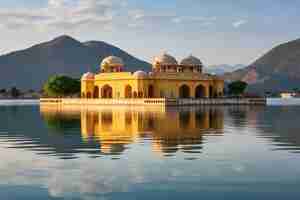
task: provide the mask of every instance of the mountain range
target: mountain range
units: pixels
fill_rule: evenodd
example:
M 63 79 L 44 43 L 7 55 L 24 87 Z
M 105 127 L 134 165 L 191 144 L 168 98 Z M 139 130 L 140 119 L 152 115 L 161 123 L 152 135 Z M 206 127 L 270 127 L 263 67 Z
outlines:
M 95 72 L 99 71 L 99 65 L 103 58 L 112 55 L 120 57 L 125 61 L 125 69 L 129 71 L 135 71 L 141 69 L 149 72 L 151 68 L 150 64 L 131 55 L 117 47 L 102 41 L 93 41 L 81 42 L 69 36 L 63 35 L 50 41 L 35 45 L 29 48 L 0 56 L 0 66 L 1 70 L 0 77 L 0 88 L 7 88 L 16 87 L 24 90 L 29 89 L 40 90 L 43 84 L 51 75 L 60 74 L 65 74 L 79 79 L 84 72 L 90 71 Z M 239 80 L 245 81 L 249 84 L 248 91 L 258 93 L 286 91 L 290 91 L 300 87 L 300 38 L 277 46 L 247 67 L 241 64 L 235 65 L 226 65 L 228 64 L 208 66 L 204 68 L 204 72 L 220 75 L 228 82 Z
M 91 71 L 95 72 L 99 70 L 99 66 L 103 58 L 112 55 L 120 57 L 125 61 L 125 69 L 129 71 L 135 71 L 138 69 L 142 69 L 148 71 L 150 70 L 150 64 L 131 55 L 117 47 L 101 41 L 95 41 L 81 42 L 69 36 L 63 35 L 50 41 L 35 45 L 29 48 L 0 56 L 0 67 L 1 71 L 0 76 L 0 88 L 7 88 L 16 87 L 24 90 L 27 89 L 33 89 L 37 90 L 41 89 L 43 84 L 51 75 L 58 74 L 65 74 L 79 79 L 84 72 Z
M 249 84 L 248 91 L 258 93 L 272 92 L 289 91 L 300 88 L 300 38 L 277 46 L 258 59 L 250 65 L 245 68 L 236 70 L 236 71 L 229 73 L 225 73 L 224 78 L 228 81 L 243 80 Z
M 222 64 L 218 65 L 212 65 L 205 67 L 204 68 L 204 72 L 207 73 L 211 74 L 222 75 L 226 73 L 229 73 L 242 68 L 246 67 L 246 65 L 240 64 L 233 65 L 225 64 Z

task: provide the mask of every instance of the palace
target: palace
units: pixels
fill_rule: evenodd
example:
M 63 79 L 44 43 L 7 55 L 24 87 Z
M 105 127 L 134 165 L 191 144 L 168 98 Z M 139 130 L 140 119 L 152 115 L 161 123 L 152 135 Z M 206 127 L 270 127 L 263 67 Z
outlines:
M 214 75 L 206 74 L 202 72 L 203 64 L 199 59 L 193 56 L 189 56 L 178 63 L 175 58 L 165 53 L 154 58 L 152 67 L 152 71 L 148 73 L 143 71 L 127 72 L 124 69 L 125 64 L 121 58 L 114 56 L 109 56 L 102 61 L 100 73 L 94 74 L 90 72 L 83 74 L 81 81 L 81 97 L 87 99 L 99 99 L 121 99 L 138 98 L 142 99 L 153 98 L 177 99 L 202 98 L 214 98 L 223 96 L 224 80 Z

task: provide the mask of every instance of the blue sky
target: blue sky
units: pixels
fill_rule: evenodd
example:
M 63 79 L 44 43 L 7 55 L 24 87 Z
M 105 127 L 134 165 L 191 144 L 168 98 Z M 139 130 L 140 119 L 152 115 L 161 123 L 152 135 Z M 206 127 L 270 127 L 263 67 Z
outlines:
M 1 42 L 0 53 L 7 53 L 11 51 L 24 48 L 40 42 L 46 41 L 63 34 L 68 34 L 81 41 L 92 40 L 102 40 L 114 44 L 140 58 L 150 61 L 156 55 L 162 52 L 167 52 L 180 59 L 191 54 L 199 57 L 207 65 L 226 63 L 231 64 L 249 64 L 271 48 L 280 43 L 295 39 L 300 38 L 300 28 L 299 24 L 300 18 L 300 1 L 295 0 L 176 0 L 41 0 L 12 0 L 0 2 L 0 20 Z

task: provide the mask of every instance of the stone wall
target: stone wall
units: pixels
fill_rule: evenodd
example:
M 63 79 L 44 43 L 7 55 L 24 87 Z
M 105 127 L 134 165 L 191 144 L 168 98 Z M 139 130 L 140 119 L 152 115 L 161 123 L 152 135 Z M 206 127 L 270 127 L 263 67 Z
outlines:
M 174 106 L 198 105 L 266 105 L 266 98 L 220 98 L 212 99 L 214 98 L 206 99 L 177 99 L 155 98 L 150 98 L 142 99 L 144 98 L 130 99 L 90 99 L 60 98 L 62 99 L 56 98 L 42 98 L 40 100 L 41 104 L 50 104 L 73 105 L 151 105 Z

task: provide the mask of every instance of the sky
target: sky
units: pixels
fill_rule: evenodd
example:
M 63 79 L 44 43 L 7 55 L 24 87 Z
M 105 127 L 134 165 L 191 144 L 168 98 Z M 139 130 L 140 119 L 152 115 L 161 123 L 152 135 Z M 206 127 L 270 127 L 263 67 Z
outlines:
M 205 65 L 222 64 L 249 64 L 275 46 L 281 43 L 300 38 L 300 28 L 299 24 L 300 18 L 300 0 L 295 0 L 0 0 L 0 30 L 1 36 L 0 55 L 16 50 L 27 48 L 35 44 L 50 40 L 61 35 L 69 35 L 81 41 L 97 40 L 107 42 L 117 46 L 135 56 L 150 62 L 156 55 L 166 52 L 174 56 L 179 60 L 192 54 L 200 58 Z

